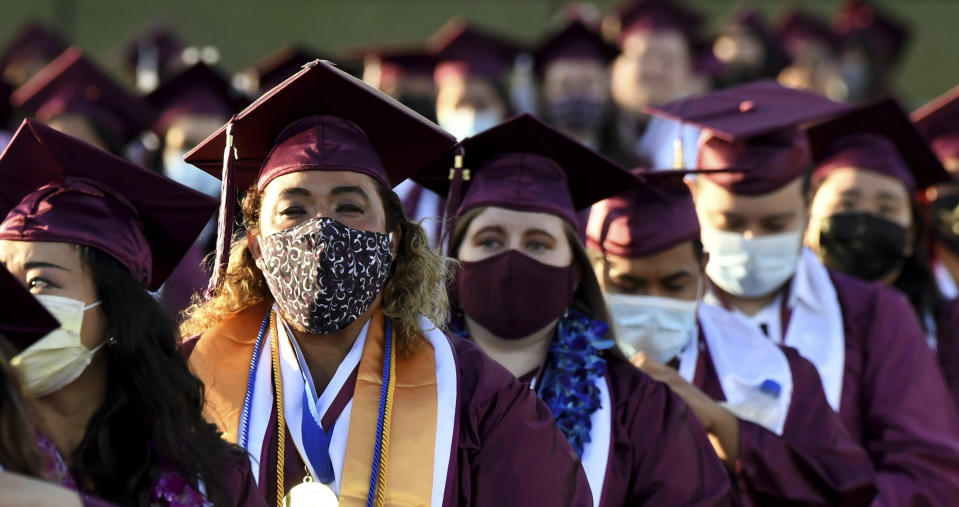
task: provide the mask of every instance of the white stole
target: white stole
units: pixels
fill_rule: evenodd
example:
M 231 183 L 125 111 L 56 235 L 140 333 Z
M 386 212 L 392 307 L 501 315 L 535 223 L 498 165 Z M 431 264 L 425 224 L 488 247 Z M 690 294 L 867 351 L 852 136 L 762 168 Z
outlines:
M 792 373 L 787 358 L 780 348 L 770 341 L 749 322 L 738 316 L 721 308 L 707 305 L 699 305 L 698 317 L 704 339 L 726 400 L 722 405 L 738 417 L 758 424 L 778 435 L 782 433 L 792 399 L 793 387 Z M 774 381 L 781 388 L 777 397 L 761 391 L 761 387 L 765 381 Z M 689 382 L 693 382 L 692 376 L 683 375 Z M 685 360 L 684 356 L 681 360 L 681 375 Z
M 602 496 L 608 463 L 612 448 L 612 412 L 611 399 L 607 376 L 595 379 L 595 384 L 600 392 L 600 408 L 593 412 L 590 417 L 591 426 L 590 433 L 590 442 L 585 444 L 581 458 L 582 463 L 592 494 L 594 507 L 598 507 Z
M 783 343 L 796 349 L 815 365 L 821 379 L 827 400 L 834 411 L 838 412 L 840 408 L 845 362 L 845 332 L 842 311 L 836 290 L 827 270 L 810 250 L 804 248 L 798 264 L 796 273 L 793 278 L 789 303 L 792 313 Z

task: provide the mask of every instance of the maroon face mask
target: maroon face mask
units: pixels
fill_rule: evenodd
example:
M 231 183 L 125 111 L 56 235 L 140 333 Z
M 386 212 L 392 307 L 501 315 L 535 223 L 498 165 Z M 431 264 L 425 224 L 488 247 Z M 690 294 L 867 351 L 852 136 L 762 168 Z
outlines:
M 465 314 L 498 337 L 504 339 L 519 339 L 530 335 L 560 317 L 571 304 L 576 283 L 574 266 L 559 267 L 543 264 L 516 250 L 510 250 L 476 262 L 461 262 L 461 269 L 458 276 L 457 293 L 460 306 Z

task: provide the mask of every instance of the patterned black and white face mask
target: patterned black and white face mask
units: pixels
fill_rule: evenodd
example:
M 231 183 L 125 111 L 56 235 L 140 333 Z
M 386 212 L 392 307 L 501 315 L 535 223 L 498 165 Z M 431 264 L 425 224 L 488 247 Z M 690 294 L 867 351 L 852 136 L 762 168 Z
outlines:
M 257 262 L 284 317 L 311 334 L 328 334 L 345 328 L 367 311 L 387 281 L 392 261 L 391 248 L 392 234 L 355 230 L 331 218 L 320 217 L 311 219 L 293 228 L 277 232 L 259 240 L 261 258 Z

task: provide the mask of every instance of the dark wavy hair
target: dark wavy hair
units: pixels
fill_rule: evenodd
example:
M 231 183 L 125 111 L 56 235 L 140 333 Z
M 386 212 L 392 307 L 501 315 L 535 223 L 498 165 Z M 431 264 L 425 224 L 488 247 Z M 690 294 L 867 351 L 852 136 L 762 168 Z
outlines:
M 32 411 L 24 396 L 17 374 L 8 361 L 16 355 L 12 345 L 0 334 L 0 463 L 9 471 L 37 477 L 42 475 L 42 458 L 36 445 L 37 438 Z
M 108 385 L 104 402 L 90 419 L 83 438 L 73 455 L 71 471 L 81 484 L 88 484 L 99 498 L 125 505 L 148 505 L 154 483 L 159 477 L 161 462 L 182 475 L 189 483 L 200 477 L 206 485 L 207 498 L 216 505 L 230 504 L 222 479 L 226 471 L 246 459 L 243 451 L 222 440 L 216 427 L 203 419 L 203 385 L 189 370 L 186 362 L 177 349 L 177 333 L 173 323 L 163 308 L 133 276 L 131 272 L 112 257 L 94 248 L 79 246 L 81 259 L 94 281 L 115 342 L 104 349 L 108 356 Z

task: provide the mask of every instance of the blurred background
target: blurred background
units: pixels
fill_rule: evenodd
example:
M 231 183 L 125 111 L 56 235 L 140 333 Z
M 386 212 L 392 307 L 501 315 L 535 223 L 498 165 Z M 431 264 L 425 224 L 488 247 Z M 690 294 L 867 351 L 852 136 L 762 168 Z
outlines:
M 172 26 L 186 44 L 218 47 L 223 68 L 237 72 L 293 40 L 336 57 L 357 46 L 420 43 L 457 14 L 523 42 L 537 42 L 550 28 L 560 26 L 565 1 L 557 0 L 210 0 L 119 1 L 113 0 L 3 0 L 0 21 L 0 41 L 9 40 L 26 20 L 41 20 L 84 49 L 108 70 L 120 73 L 122 65 L 119 45 L 159 19 Z M 959 0 L 885 0 L 883 8 L 911 25 L 912 36 L 903 61 L 894 77 L 894 86 L 907 106 L 918 106 L 959 82 L 959 67 L 956 56 L 959 45 Z M 842 4 L 842 0 L 788 1 L 778 0 L 754 0 L 750 3 L 773 24 L 790 7 L 798 7 L 829 19 Z M 683 3 L 707 15 L 708 30 L 716 30 L 740 2 L 729 0 L 687 0 Z M 622 5 L 621 1 L 599 0 L 593 2 L 601 12 Z

